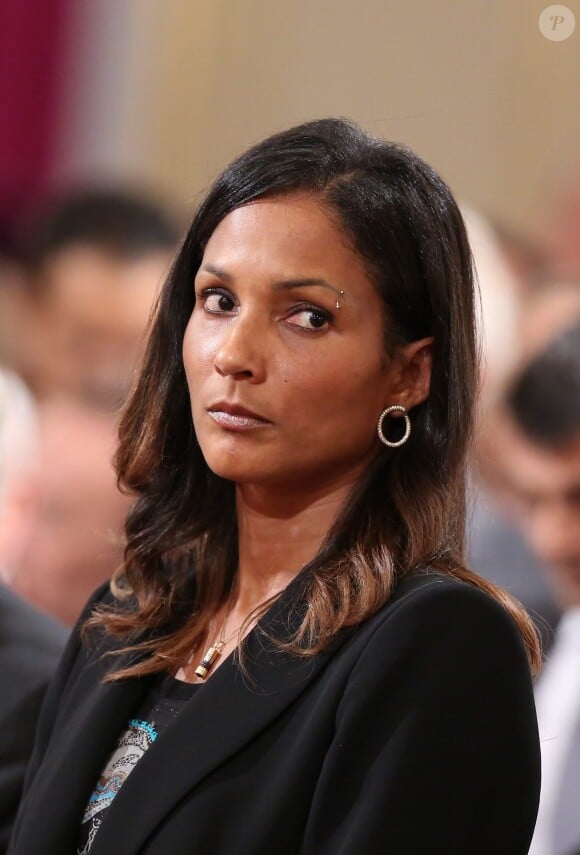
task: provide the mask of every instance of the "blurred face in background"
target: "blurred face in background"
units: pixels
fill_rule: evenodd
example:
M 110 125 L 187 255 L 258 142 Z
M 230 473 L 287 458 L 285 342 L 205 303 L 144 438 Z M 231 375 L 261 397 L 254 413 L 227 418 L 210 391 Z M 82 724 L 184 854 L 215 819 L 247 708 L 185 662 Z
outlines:
M 556 449 L 545 448 L 530 441 L 518 432 L 512 438 L 505 460 L 507 482 L 512 492 L 524 535 L 533 550 L 550 570 L 554 592 L 562 608 L 580 606 L 580 434 L 572 441 Z
M 47 259 L 35 285 L 35 297 L 29 298 L 32 336 L 28 346 L 28 360 L 34 376 L 31 383 L 41 396 L 57 393 L 70 394 L 81 399 L 114 407 L 121 403 L 132 381 L 134 369 L 139 357 L 150 312 L 159 288 L 168 269 L 170 257 L 166 252 L 156 251 L 134 260 L 116 258 L 95 247 L 80 245 L 61 250 Z

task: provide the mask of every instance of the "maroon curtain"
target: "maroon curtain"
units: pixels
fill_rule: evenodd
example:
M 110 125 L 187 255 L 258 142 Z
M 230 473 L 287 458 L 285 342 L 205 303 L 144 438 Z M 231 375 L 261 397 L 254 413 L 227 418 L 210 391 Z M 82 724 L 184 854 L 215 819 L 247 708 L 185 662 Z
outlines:
M 65 66 L 67 31 L 71 0 L 0 0 L 0 226 L 9 227 L 22 210 L 45 189 L 54 155 Z

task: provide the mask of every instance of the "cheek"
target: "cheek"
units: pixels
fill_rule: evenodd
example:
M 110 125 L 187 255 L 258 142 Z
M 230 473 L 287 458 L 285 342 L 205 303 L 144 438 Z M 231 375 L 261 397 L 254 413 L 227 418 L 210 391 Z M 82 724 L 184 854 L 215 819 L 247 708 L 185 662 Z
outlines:
M 216 335 L 210 336 L 206 332 L 202 333 L 196 315 L 192 315 L 185 332 L 182 349 L 182 357 L 187 378 L 190 385 L 205 376 L 212 367 L 217 345 Z
M 374 432 L 376 419 L 384 405 L 384 384 L 379 365 L 362 365 L 360 359 L 329 358 L 325 356 L 315 356 L 307 361 L 290 362 L 280 365 L 279 372 L 281 390 L 284 398 L 284 411 L 297 430 L 311 431 L 314 425 L 320 434 L 341 432 L 345 434 Z
M 308 411 L 312 405 L 317 405 L 322 408 L 326 406 L 330 397 L 330 392 L 336 380 L 336 373 L 332 362 L 325 353 L 319 354 L 305 351 L 288 354 L 283 358 L 275 359 L 272 365 L 270 393 L 276 394 L 277 389 L 283 397 L 285 408 L 299 417 L 301 411 Z M 279 383 L 274 379 L 279 378 Z

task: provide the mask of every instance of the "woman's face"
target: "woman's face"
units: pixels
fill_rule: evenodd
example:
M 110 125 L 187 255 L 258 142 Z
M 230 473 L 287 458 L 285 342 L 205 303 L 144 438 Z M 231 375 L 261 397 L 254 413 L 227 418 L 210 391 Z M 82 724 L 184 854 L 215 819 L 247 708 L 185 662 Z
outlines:
M 382 302 L 360 259 L 317 198 L 304 192 L 253 202 L 228 214 L 220 223 L 209 240 L 195 281 L 196 303 L 184 336 L 183 355 L 196 434 L 207 464 L 218 475 L 235 482 L 317 489 L 355 479 L 380 446 L 375 426 L 382 409 L 393 403 L 407 403 L 400 393 L 401 375 L 399 363 L 384 356 L 385 316 Z

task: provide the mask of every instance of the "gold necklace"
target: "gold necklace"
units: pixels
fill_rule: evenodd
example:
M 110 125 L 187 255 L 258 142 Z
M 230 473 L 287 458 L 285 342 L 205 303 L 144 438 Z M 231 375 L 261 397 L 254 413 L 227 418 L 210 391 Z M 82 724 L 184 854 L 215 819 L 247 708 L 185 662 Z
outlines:
M 194 674 L 202 679 L 206 678 L 221 655 L 224 648 L 234 637 L 246 623 L 247 618 L 237 626 L 235 630 L 226 638 L 224 634 L 228 619 L 232 612 L 231 606 L 227 612 L 218 641 L 208 647 L 202 659 L 194 670 Z M 264 600 L 251 610 L 250 614 L 264 604 L 269 600 Z M 281 589 L 272 596 L 280 593 Z M 253 624 L 257 618 L 250 622 Z
M 226 638 L 224 635 L 225 626 L 227 625 L 228 614 L 224 622 L 221 634 L 217 642 L 209 647 L 204 654 L 202 659 L 195 669 L 194 674 L 200 678 L 205 679 L 212 669 L 216 661 L 221 655 L 224 648 L 234 637 L 238 633 L 245 621 L 238 625 L 234 631 Z

